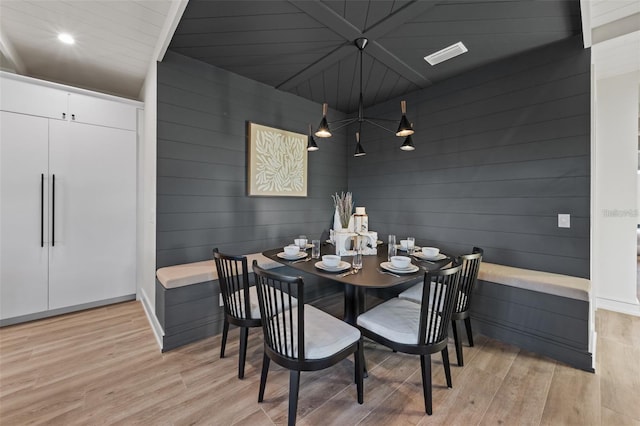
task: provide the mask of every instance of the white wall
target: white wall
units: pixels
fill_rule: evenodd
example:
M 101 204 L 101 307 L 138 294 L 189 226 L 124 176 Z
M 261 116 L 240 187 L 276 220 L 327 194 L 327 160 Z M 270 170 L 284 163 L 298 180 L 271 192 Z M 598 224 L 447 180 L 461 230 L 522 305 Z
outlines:
M 142 142 L 139 147 L 138 160 L 138 186 L 139 190 L 138 203 L 139 207 L 138 212 L 139 240 L 138 247 L 138 278 L 139 298 L 142 302 L 159 344 L 161 348 L 161 336 L 163 331 L 155 316 L 155 281 L 156 259 L 156 198 L 157 104 L 157 62 L 152 62 L 146 76 L 144 86 L 141 92 L 141 97 L 145 104 L 143 121 L 144 125 L 144 133 Z
M 637 179 L 638 158 L 637 153 L 638 111 L 640 72 L 636 71 L 614 77 L 596 80 L 595 126 L 596 130 L 592 176 L 593 200 L 592 227 L 592 287 L 596 295 L 596 307 L 637 315 L 640 315 L 640 305 L 636 293 L 636 269 Z

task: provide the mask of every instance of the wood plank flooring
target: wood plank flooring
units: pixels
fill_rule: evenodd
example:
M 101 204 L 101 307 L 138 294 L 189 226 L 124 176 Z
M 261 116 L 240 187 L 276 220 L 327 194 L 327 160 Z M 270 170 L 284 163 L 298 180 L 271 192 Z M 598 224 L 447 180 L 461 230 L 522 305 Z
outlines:
M 230 330 L 226 359 L 219 359 L 219 335 L 163 354 L 159 350 L 139 302 L 129 302 L 0 329 L 0 425 L 40 424 L 63 425 L 133 424 L 156 425 L 270 425 L 287 423 L 288 372 L 272 363 L 263 404 L 256 403 L 262 357 L 261 328 L 250 331 L 245 380 L 237 380 L 238 330 Z M 475 337 L 476 347 L 464 347 L 465 367 L 457 367 L 452 342 L 449 347 L 454 388 L 446 388 L 440 355 L 433 356 L 433 416 L 425 415 L 421 386 L 419 361 L 417 357 L 397 353 L 365 340 L 365 352 L 370 376 L 365 381 L 365 404 L 357 405 L 352 360 L 346 360 L 327 370 L 302 374 L 298 413 L 298 425 L 495 425 L 640 425 L 640 318 L 604 311 L 597 311 L 598 346 L 596 374 L 587 373 L 480 335 Z M 322 299 L 315 305 L 336 314 L 342 311 L 341 296 Z

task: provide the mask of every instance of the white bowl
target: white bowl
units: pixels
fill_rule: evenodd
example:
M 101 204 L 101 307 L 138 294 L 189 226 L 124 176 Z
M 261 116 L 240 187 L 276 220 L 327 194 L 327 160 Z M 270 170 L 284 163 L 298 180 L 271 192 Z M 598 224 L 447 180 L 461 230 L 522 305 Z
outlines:
M 427 257 L 432 257 L 430 258 L 436 257 L 439 253 L 439 248 L 433 247 L 423 247 L 422 250 L 422 254 Z
M 285 255 L 290 256 L 294 256 L 298 254 L 300 249 L 297 245 L 289 245 L 284 247 L 284 251 Z
M 408 268 L 411 263 L 411 259 L 409 257 L 405 256 L 392 256 L 391 258 L 391 262 L 394 268 L 403 269 L 404 269 Z
M 340 256 L 336 255 L 323 255 L 322 257 L 322 261 L 325 266 L 334 268 L 338 266 L 340 264 L 341 258 Z

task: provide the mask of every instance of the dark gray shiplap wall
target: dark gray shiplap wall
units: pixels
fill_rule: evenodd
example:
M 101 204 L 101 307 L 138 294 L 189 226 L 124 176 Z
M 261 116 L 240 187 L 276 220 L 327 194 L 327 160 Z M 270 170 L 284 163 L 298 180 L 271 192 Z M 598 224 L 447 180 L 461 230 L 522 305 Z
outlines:
M 308 155 L 308 198 L 274 197 L 246 197 L 246 120 L 257 123 L 306 134 L 310 123 L 315 127 L 321 116 L 320 105 L 169 51 L 158 65 L 157 235 L 157 267 L 210 259 L 212 248 L 217 247 L 224 252 L 240 254 L 258 252 L 290 242 L 301 233 L 317 239 L 331 224 L 333 216 L 332 194 L 347 189 L 347 160 L 344 131 L 328 140 L 318 140 L 321 150 Z M 337 112 L 330 112 L 330 119 L 343 118 Z
M 401 139 L 365 124 L 362 137 L 367 156 L 349 160 L 348 184 L 358 205 L 367 206 L 370 229 L 378 231 L 381 237 L 393 232 L 400 237 L 415 235 L 417 244 L 437 246 L 452 253 L 469 252 L 474 245 L 485 248 L 485 261 L 525 268 L 589 278 L 590 181 L 590 51 L 581 48 L 581 38 L 577 37 L 486 66 L 407 96 L 408 118 L 415 122 L 415 152 L 399 151 Z M 399 100 L 380 105 L 365 111 L 368 116 L 399 117 Z M 571 229 L 557 228 L 558 213 L 571 213 Z

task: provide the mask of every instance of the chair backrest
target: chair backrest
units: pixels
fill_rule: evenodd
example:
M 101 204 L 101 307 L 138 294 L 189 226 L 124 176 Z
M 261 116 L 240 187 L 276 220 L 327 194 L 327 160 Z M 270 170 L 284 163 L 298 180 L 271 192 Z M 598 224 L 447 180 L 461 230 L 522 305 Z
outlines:
M 479 269 L 482 260 L 483 252 L 482 248 L 474 247 L 472 254 L 458 256 L 462 263 L 462 269 L 461 273 L 458 297 L 454 308 L 454 312 L 463 312 L 469 309 L 472 291 L 476 283 Z
M 449 268 L 425 273 L 420 318 L 420 323 L 418 333 L 418 345 L 424 344 L 429 345 L 438 343 L 447 338 L 448 329 L 456 298 L 461 270 L 461 263 L 457 258 L 452 267 Z
M 251 314 L 247 260 L 245 256 L 238 256 L 222 254 L 215 248 L 213 254 L 217 270 L 220 288 L 223 300 L 224 308 L 226 314 L 240 320 L 251 319 Z
M 254 272 L 264 335 L 264 341 L 267 348 L 281 357 L 296 361 L 305 361 L 304 344 L 305 340 L 304 325 L 304 303 L 303 278 L 287 276 L 268 271 L 260 267 L 255 259 L 252 266 Z M 294 295 L 298 297 L 296 302 L 294 299 Z

